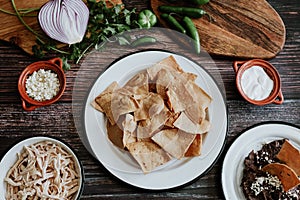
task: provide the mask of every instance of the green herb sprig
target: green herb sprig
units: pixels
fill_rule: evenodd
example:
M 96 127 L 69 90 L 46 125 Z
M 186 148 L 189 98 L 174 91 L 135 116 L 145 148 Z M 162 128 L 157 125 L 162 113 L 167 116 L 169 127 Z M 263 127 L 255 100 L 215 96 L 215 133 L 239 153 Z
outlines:
M 99 1 L 93 0 L 89 0 L 85 1 L 90 12 L 89 15 L 89 20 L 87 30 L 85 36 L 81 42 L 67 46 L 56 41 L 40 33 L 33 29 L 24 21 L 23 17 L 35 17 L 40 8 L 18 9 L 15 4 L 15 0 L 11 0 L 12 6 L 15 12 L 11 12 L 0 8 L 0 12 L 16 16 L 20 21 L 36 38 L 36 45 L 32 46 L 32 51 L 35 57 L 42 58 L 46 56 L 55 54 L 55 56 L 61 57 L 64 63 L 63 67 L 66 71 L 71 68 L 70 62 L 77 64 L 84 56 L 88 52 L 92 49 L 101 50 L 107 42 L 117 42 L 121 45 L 131 45 L 131 39 L 128 39 L 120 34 L 131 29 L 140 28 L 144 28 L 139 22 L 138 15 L 135 8 L 131 9 L 126 9 L 124 4 L 114 4 L 110 1 L 113 6 L 107 6 L 106 1 L 104 0 Z M 113 36 L 115 36 L 113 40 L 109 39 Z
M 103 46 L 102 44 L 109 41 L 110 37 L 131 29 L 140 27 L 136 20 L 137 18 L 136 10 L 134 9 L 129 10 L 125 8 L 123 4 L 117 4 L 112 7 L 108 7 L 104 1 L 88 0 L 87 5 L 90 11 L 89 21 L 86 34 L 82 41 L 78 43 L 63 47 L 61 51 L 56 46 L 55 42 L 50 40 L 47 42 L 41 41 L 37 41 L 37 45 L 33 46 L 33 52 L 35 56 L 40 58 L 44 56 L 45 52 L 49 52 L 58 53 L 60 57 L 65 61 L 64 69 L 67 70 L 71 67 L 68 65 L 68 61 L 73 61 L 76 65 L 88 51 L 93 48 L 98 49 Z M 122 40 L 124 38 L 119 38 Z

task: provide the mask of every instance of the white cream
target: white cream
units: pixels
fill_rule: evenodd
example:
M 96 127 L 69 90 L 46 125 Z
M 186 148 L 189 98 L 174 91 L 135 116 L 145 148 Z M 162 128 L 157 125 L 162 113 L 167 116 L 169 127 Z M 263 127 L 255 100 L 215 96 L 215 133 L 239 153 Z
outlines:
M 270 94 L 271 93 L 274 86 L 274 82 L 273 81 L 264 70 L 262 67 L 258 66 L 253 66 L 248 69 L 246 69 L 242 75 L 241 80 L 241 85 L 242 89 L 246 96 L 253 100 L 263 100 L 267 98 Z

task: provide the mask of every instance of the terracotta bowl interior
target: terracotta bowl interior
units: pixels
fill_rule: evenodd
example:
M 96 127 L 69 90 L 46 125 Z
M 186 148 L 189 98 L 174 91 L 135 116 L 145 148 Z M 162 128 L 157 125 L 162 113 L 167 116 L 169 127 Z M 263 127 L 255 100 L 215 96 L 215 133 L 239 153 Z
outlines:
M 18 89 L 20 94 L 24 101 L 25 101 L 30 104 L 39 106 L 48 105 L 53 103 L 57 101 L 62 95 L 65 89 L 66 83 L 66 79 L 63 70 L 59 66 L 54 63 L 46 61 L 39 61 L 41 62 L 36 62 L 30 65 L 25 68 L 20 76 L 18 84 Z M 40 101 L 35 100 L 27 95 L 25 84 L 26 86 L 26 80 L 34 71 L 38 71 L 40 69 L 50 70 L 57 74 L 60 84 L 60 89 L 57 95 L 51 99 L 50 100 Z
M 263 105 L 271 103 L 277 98 L 281 88 L 281 83 L 279 75 L 277 71 L 271 64 L 266 61 L 262 60 L 251 60 L 242 64 L 239 69 L 236 75 L 236 85 L 240 93 L 243 97 L 246 100 L 251 103 L 258 105 Z M 241 78 L 243 74 L 244 71 L 254 66 L 258 66 L 262 67 L 269 76 L 274 82 L 274 86 L 272 91 L 270 95 L 265 99 L 261 100 L 255 100 L 251 99 L 246 95 L 242 89 L 241 84 Z

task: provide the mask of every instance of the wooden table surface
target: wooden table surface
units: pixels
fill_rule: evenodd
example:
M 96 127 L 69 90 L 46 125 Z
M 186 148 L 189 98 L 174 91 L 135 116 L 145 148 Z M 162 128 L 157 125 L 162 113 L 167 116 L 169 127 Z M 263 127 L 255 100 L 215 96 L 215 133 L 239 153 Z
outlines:
M 81 199 L 136 199 L 140 198 L 153 199 L 224 199 L 221 181 L 221 172 L 223 160 L 226 152 L 232 143 L 245 129 L 258 123 L 270 121 L 281 121 L 290 123 L 300 126 L 300 7 L 299 0 L 282 1 L 271 0 L 267 1 L 272 5 L 282 18 L 286 27 L 286 42 L 282 51 L 274 58 L 269 60 L 277 69 L 280 74 L 282 83 L 282 91 L 285 99 L 282 105 L 271 104 L 264 106 L 255 106 L 244 101 L 238 93 L 235 84 L 235 73 L 232 68 L 233 58 L 212 57 L 215 64 L 210 70 L 220 73 L 224 82 L 229 124 L 225 147 L 220 157 L 208 173 L 181 187 L 164 191 L 149 191 L 140 189 L 127 184 L 119 180 L 112 175 L 87 151 L 80 138 L 77 130 L 72 109 L 72 94 L 76 78 L 82 71 L 88 75 L 93 73 L 89 68 L 84 69 L 79 65 L 73 65 L 71 69 L 66 72 L 67 82 L 66 91 L 60 100 L 51 106 L 43 107 L 31 112 L 23 111 L 17 87 L 18 78 L 24 67 L 37 60 L 16 47 L 4 42 L 0 42 L 0 155 L 4 154 L 15 142 L 25 137 L 41 135 L 58 137 L 69 144 L 75 150 L 83 164 L 85 175 L 85 185 Z M 135 7 L 139 10 L 149 7 L 149 1 L 125 0 L 125 4 L 128 8 Z M 176 48 L 171 41 L 165 40 L 155 48 L 165 48 L 169 50 Z M 118 53 L 113 53 L 111 58 L 117 57 Z M 111 55 L 106 52 L 107 56 Z M 102 67 L 99 71 L 104 70 Z

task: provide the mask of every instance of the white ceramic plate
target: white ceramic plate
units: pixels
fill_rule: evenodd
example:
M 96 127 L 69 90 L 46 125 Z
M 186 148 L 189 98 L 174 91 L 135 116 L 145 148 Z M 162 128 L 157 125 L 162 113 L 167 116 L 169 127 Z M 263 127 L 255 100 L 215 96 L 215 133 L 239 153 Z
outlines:
M 261 149 L 263 145 L 272 141 L 287 138 L 296 147 L 300 149 L 300 129 L 294 126 L 284 123 L 269 122 L 255 126 L 252 128 L 247 130 L 236 139 L 231 146 L 226 154 L 223 164 L 222 175 L 222 184 L 224 195 L 227 200 L 235 200 L 237 199 L 242 200 L 246 199 L 240 186 L 244 167 L 244 160 L 252 150 L 257 151 Z
M 83 184 L 84 176 L 83 169 L 77 157 L 70 147 L 62 142 L 56 139 L 48 137 L 44 137 L 42 136 L 40 137 L 32 137 L 21 141 L 8 150 L 6 154 L 2 157 L 0 164 L 0 182 L 1 180 L 0 187 L 0 199 L 5 199 L 6 189 L 6 185 L 4 181 L 4 179 L 7 173 L 17 160 L 18 159 L 17 154 L 23 150 L 24 146 L 28 146 L 35 143 L 45 141 L 49 141 L 58 144 L 66 150 L 72 155 L 76 162 L 80 171 L 81 176 L 79 177 L 81 178 L 80 183 L 80 189 L 77 194 L 75 199 L 79 199 L 83 189 Z
M 225 138 L 227 131 L 227 109 L 221 92 L 212 77 L 202 68 L 195 63 L 182 56 L 166 52 L 158 51 L 145 51 L 129 55 L 116 62 L 105 71 L 95 82 L 91 89 L 86 102 L 84 113 L 84 124 L 88 141 L 95 156 L 111 173 L 120 179 L 132 185 L 147 189 L 166 189 L 176 187 L 186 183 L 201 175 L 210 168 L 218 157 L 223 147 Z M 128 152 L 121 151 L 110 142 L 107 137 L 105 121 L 106 117 L 101 113 L 95 110 L 90 104 L 94 99 L 98 95 L 110 84 L 115 80 L 122 86 L 137 73 L 142 70 L 147 68 L 172 54 L 184 71 L 193 73 L 199 75 L 195 82 L 206 91 L 213 99 L 213 101 L 209 108 L 209 116 L 212 127 L 204 141 L 202 155 L 198 157 L 190 159 L 174 160 L 146 175 L 142 171 L 141 169 Z

